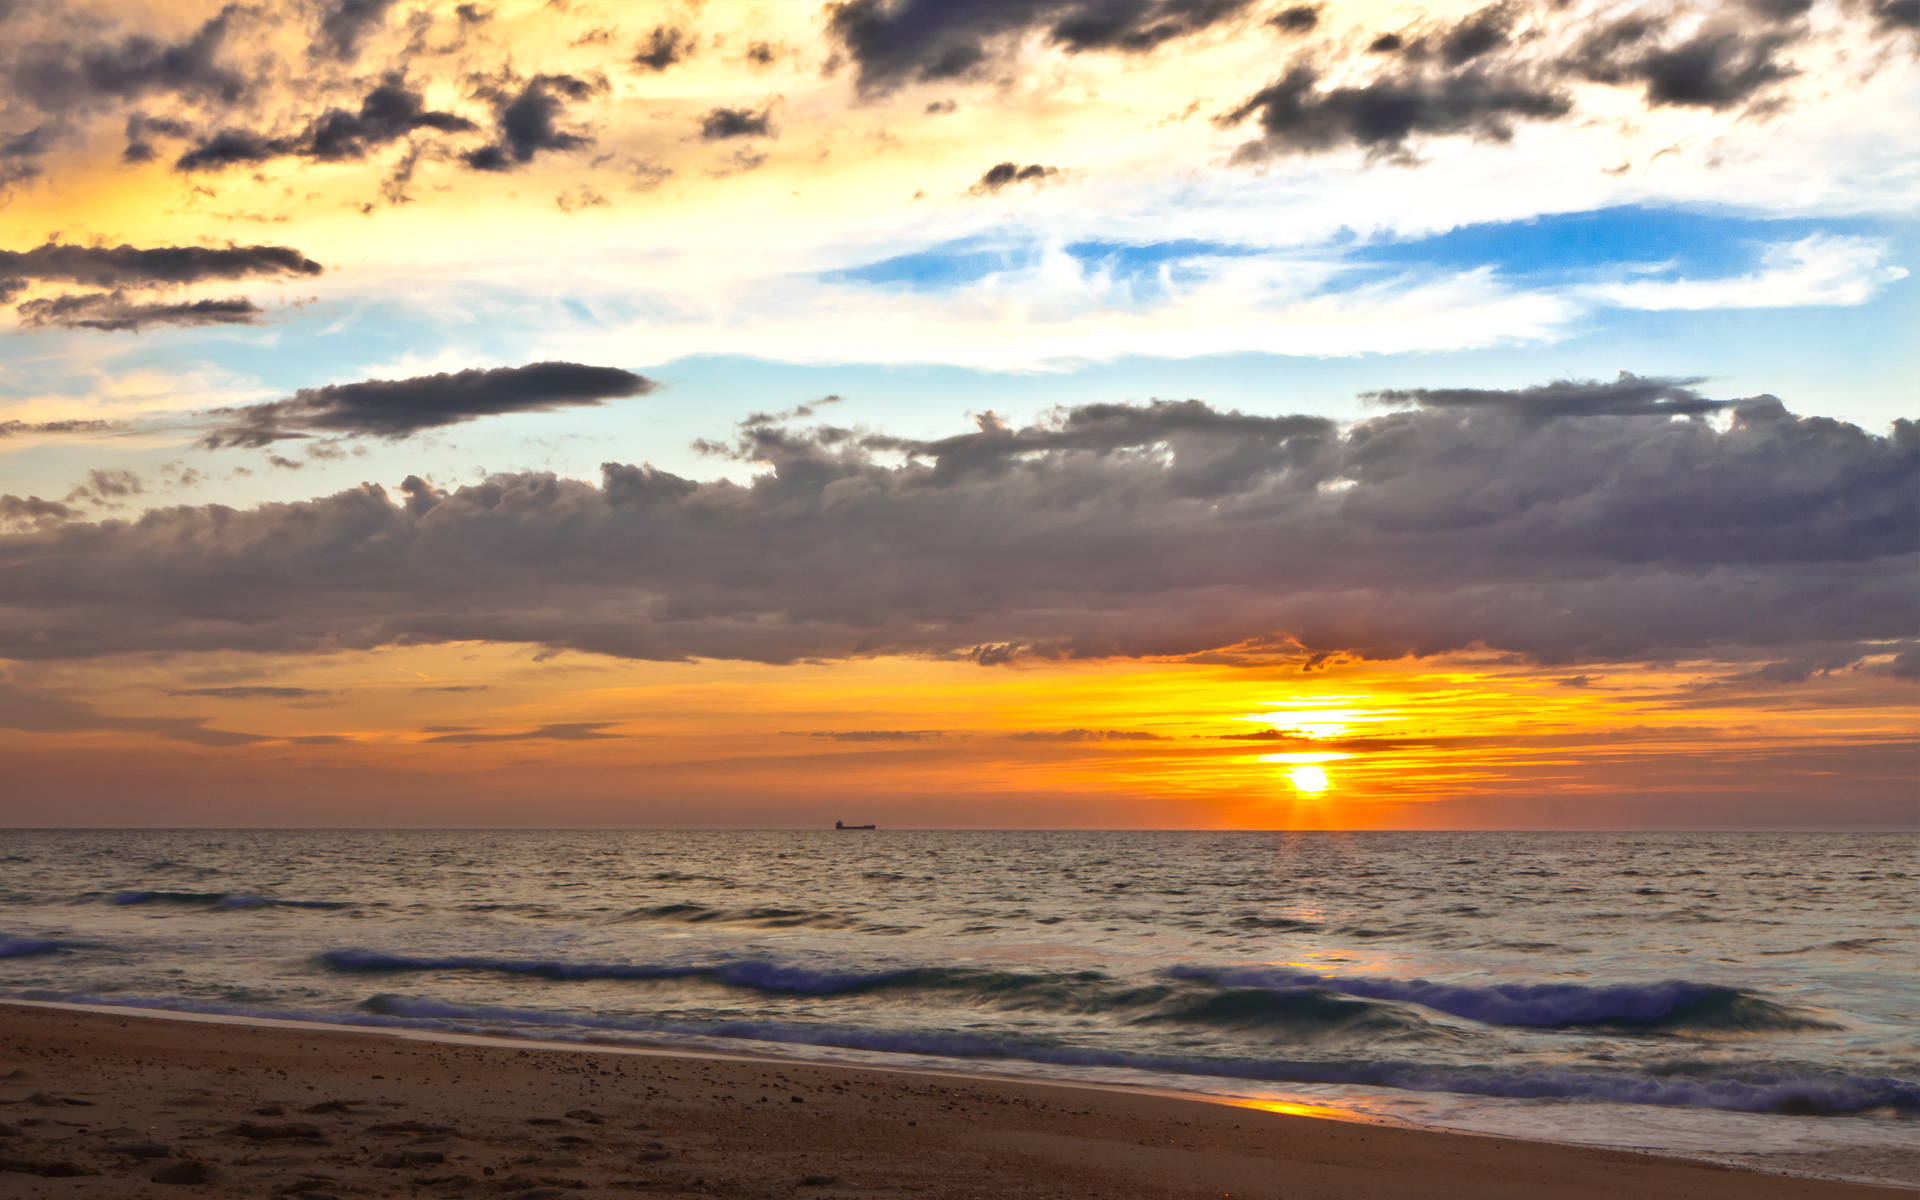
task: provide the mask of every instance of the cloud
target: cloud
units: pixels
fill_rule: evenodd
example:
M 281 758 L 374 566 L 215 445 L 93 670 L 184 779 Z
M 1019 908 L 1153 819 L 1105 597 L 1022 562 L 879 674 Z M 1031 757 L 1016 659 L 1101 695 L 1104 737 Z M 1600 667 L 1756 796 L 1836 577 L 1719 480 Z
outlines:
M 1565 412 L 1518 393 L 1385 413 L 1344 429 L 1322 418 L 1224 412 L 1197 401 L 1079 406 L 1022 429 L 984 418 L 976 431 L 931 441 L 764 419 L 744 425 L 729 452 L 764 469 L 749 483 L 691 480 L 646 467 L 607 463 L 598 484 L 518 473 L 443 492 L 411 479 L 398 499 L 371 484 L 302 503 L 155 508 L 133 522 L 68 521 L 0 536 L 0 655 L 36 659 L 197 650 L 308 652 L 467 640 L 528 644 L 645 659 L 726 658 L 776 663 L 887 654 L 969 657 L 986 664 L 1036 657 L 1166 657 L 1240 648 L 1251 658 L 1309 663 L 1331 652 L 1380 659 L 1482 646 L 1554 664 L 1661 657 L 1796 658 L 1805 645 L 1912 638 L 1920 565 L 1920 426 L 1902 420 L 1884 437 L 1832 419 L 1796 417 L 1766 400 L 1734 406 L 1724 426 L 1647 403 L 1648 381 L 1630 376 L 1611 384 L 1544 386 Z
M 148 733 L 162 738 L 216 748 L 251 744 L 274 739 L 252 734 L 208 728 L 204 719 L 176 717 L 118 717 L 102 714 L 90 704 L 58 695 L 22 687 L 0 680 L 0 727 L 32 733 L 107 731 Z
M 89 329 L 112 332 L 138 331 L 152 325 L 197 326 L 258 324 L 265 313 L 249 299 L 241 297 L 172 303 L 143 303 L 132 300 L 122 291 L 102 293 L 85 293 L 30 300 L 15 306 L 25 326 Z
M 632 63 L 657 73 L 661 72 L 691 56 L 696 46 L 696 39 L 685 30 L 658 24 L 651 32 L 646 43 L 636 50 Z M 767 61 L 771 61 L 771 53 L 769 49 Z
M 68 502 L 80 500 L 96 504 L 107 504 L 145 492 L 144 482 L 137 473 L 126 469 L 94 469 L 89 471 L 87 482 L 73 489 L 64 499 Z
M 1894 656 L 1889 662 L 1868 668 L 1871 672 L 1893 678 L 1914 682 L 1920 682 L 1920 646 L 1912 649 L 1908 649 Z
M 231 104 L 243 98 L 252 86 L 246 77 L 218 62 L 219 54 L 237 22 L 246 18 L 243 5 L 229 4 L 182 41 L 169 44 L 144 35 L 131 35 L 115 43 L 79 45 L 67 40 L 41 40 L 24 46 L 8 77 L 15 93 L 45 114 L 60 114 L 88 106 L 102 99 L 125 100 L 158 93 Z
M 275 686 L 225 686 L 182 689 L 169 689 L 163 694 L 179 697 L 203 697 L 236 700 L 264 698 L 277 699 L 299 699 L 331 696 L 335 694 L 334 690 Z
M 1868 7 L 1880 27 L 1886 30 L 1920 31 L 1920 0 L 1870 0 Z
M 997 192 L 1012 184 L 1023 182 L 1040 182 L 1057 177 L 1061 174 L 1058 168 L 1036 164 L 1030 164 L 1023 167 L 1010 161 L 997 164 L 986 171 L 971 189 L 974 194 L 988 194 Z
M 771 125 L 771 107 L 759 109 L 716 107 L 702 117 L 700 137 L 704 140 L 711 141 L 742 137 L 778 137 Z
M 41 499 L 37 496 L 20 497 L 9 494 L 0 494 L 0 524 L 45 524 L 80 517 L 79 511 L 63 503 Z
M 471 169 L 486 171 L 508 171 L 516 164 L 528 163 L 541 151 L 574 151 L 592 146 L 593 137 L 561 129 L 559 123 L 569 103 L 586 99 L 606 85 L 563 74 L 541 74 L 529 79 L 517 94 L 498 93 L 495 98 L 496 125 L 499 133 L 498 141 L 462 156 Z
M 1366 83 L 1322 88 L 1320 72 L 1312 66 L 1298 65 L 1234 109 L 1215 119 L 1218 126 L 1231 129 L 1257 113 L 1261 139 L 1243 144 L 1235 153 L 1236 162 L 1257 162 L 1284 154 L 1325 152 L 1356 145 L 1378 156 L 1404 155 L 1407 141 L 1416 135 L 1470 135 L 1494 142 L 1510 140 L 1512 119 L 1557 119 L 1572 111 L 1571 99 L 1557 87 L 1513 70 L 1472 67 L 1440 74 L 1414 68 L 1384 75 Z
M 978 77 L 1011 53 L 1024 34 L 1043 30 L 1046 42 L 1069 53 L 1096 51 L 1145 52 L 1236 17 L 1248 8 L 1250 0 L 1043 0 L 1029 3 L 1006 3 L 992 0 L 851 0 L 828 7 L 828 34 L 841 43 L 857 68 L 857 87 L 865 96 L 885 93 L 908 83 Z
M 60 244 L 51 241 L 27 251 L 0 251 L 0 276 L 68 282 L 103 288 L 146 288 L 195 284 L 206 281 L 290 275 L 318 276 L 324 268 L 291 247 L 266 245 L 217 247 L 181 246 L 138 248 L 126 243 L 115 247 Z
M 17 420 L 0 421 L 0 438 L 31 434 L 56 434 L 101 432 L 118 427 L 115 422 L 93 419 L 68 419 L 45 422 L 24 422 Z
M 1513 26 L 1519 14 L 1519 4 L 1509 2 L 1490 5 L 1452 27 L 1441 41 L 1439 47 L 1440 57 L 1448 67 L 1456 67 L 1508 44 Z
M 368 33 L 381 25 L 395 0 L 334 0 L 322 14 L 314 49 L 315 53 L 325 53 L 341 62 L 351 62 L 358 56 L 360 40 Z
M 1566 65 L 1572 73 L 1593 81 L 1610 84 L 1644 83 L 1644 101 L 1650 109 L 1665 106 L 1697 107 L 1720 111 L 1748 102 L 1764 89 L 1798 74 L 1795 68 L 1779 63 L 1774 56 L 1800 38 L 1798 29 L 1776 28 L 1760 31 L 1734 24 L 1709 24 L 1684 41 L 1665 46 L 1656 40 L 1662 26 L 1655 20 L 1634 16 L 1621 19 L 1590 34 Z
M 131 164 L 152 161 L 159 154 L 151 138 L 156 134 L 185 139 L 193 133 L 192 128 L 185 122 L 167 118 L 155 118 L 141 111 L 128 117 L 125 128 L 126 145 L 122 157 Z
M 1765 247 L 1759 271 L 1722 279 L 1692 280 L 1637 279 L 1589 286 L 1583 292 L 1603 302 L 1625 308 L 1662 311 L 1726 308 L 1767 308 L 1812 305 L 1860 305 L 1870 300 L 1883 285 L 1907 277 L 1907 268 L 1884 264 L 1889 252 L 1885 243 L 1876 239 L 1816 233 L 1794 242 Z
M 550 723 L 535 729 L 522 732 L 493 734 L 464 732 L 448 733 L 422 739 L 429 743 L 449 743 L 466 744 L 542 740 L 575 741 L 613 739 L 624 736 L 599 732 L 615 722 Z
M 1268 19 L 1267 24 L 1287 33 L 1302 33 L 1309 32 L 1317 26 L 1319 18 L 1319 5 L 1298 4 L 1285 9 Z
M 1433 408 L 1473 408 L 1496 409 L 1539 416 L 1695 416 L 1716 412 L 1736 402 L 1705 399 L 1691 387 L 1702 380 L 1641 377 L 1623 372 L 1611 383 L 1563 380 L 1519 389 L 1424 388 L 1382 390 L 1363 394 L 1366 399 L 1392 404 L 1412 403 Z M 1771 396 L 1760 400 L 1778 405 Z
M 1141 731 L 1106 730 L 1076 728 L 1060 731 L 1031 731 L 1008 735 L 1009 739 L 1023 741 L 1076 743 L 1089 742 L 1120 741 L 1166 740 L 1162 735 Z
M 854 742 L 916 742 L 942 739 L 946 736 L 944 731 L 936 730 L 854 730 L 850 731 L 815 731 L 805 735 L 816 738 Z
M 254 164 L 293 154 L 323 163 L 364 159 L 372 151 L 425 128 L 445 133 L 474 132 L 480 127 L 456 114 L 426 109 L 423 94 L 406 88 L 399 79 L 390 79 L 365 95 L 357 112 L 333 107 L 311 121 L 299 135 L 275 137 L 245 130 L 223 130 L 177 158 L 174 169 L 185 172 L 221 169 L 228 166 Z
M 423 430 L 506 413 L 552 411 L 563 407 L 599 405 L 604 400 L 646 395 L 657 386 L 645 377 L 621 369 L 560 362 L 542 362 L 519 367 L 468 370 L 395 380 L 373 380 L 301 390 L 288 399 L 239 408 L 213 410 L 212 414 L 229 421 L 206 436 L 201 444 L 210 448 L 233 446 L 262 447 L 282 439 L 306 437 L 316 434 L 363 435 L 399 439 Z

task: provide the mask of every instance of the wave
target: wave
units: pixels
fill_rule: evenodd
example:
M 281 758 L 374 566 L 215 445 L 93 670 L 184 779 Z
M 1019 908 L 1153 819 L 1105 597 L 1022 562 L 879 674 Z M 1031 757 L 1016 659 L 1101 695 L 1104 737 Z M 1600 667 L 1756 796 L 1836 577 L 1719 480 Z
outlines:
M 1757 952 L 1764 956 L 1774 957 L 1833 950 L 1876 955 L 1885 953 L 1878 945 L 1894 940 L 1886 937 L 1866 937 L 1864 938 L 1846 939 L 1785 950 L 1764 950 Z
M 767 928 L 809 927 L 814 928 L 848 928 L 869 924 L 859 919 L 835 913 L 774 907 L 724 909 L 689 903 L 680 903 L 633 909 L 617 917 L 615 921 L 652 921 L 697 924 L 749 924 Z
M 1843 1116 L 1885 1109 L 1920 1113 L 1920 1081 L 1844 1074 L 1797 1067 L 1719 1072 L 1703 1063 L 1697 1075 L 1678 1074 L 1670 1067 L 1659 1076 L 1617 1071 L 1558 1069 L 1520 1070 L 1436 1067 L 1400 1061 L 1251 1059 L 1126 1052 L 948 1030 L 888 1031 L 770 1021 L 665 1021 L 446 1003 L 428 998 L 380 994 L 349 1013 L 265 1008 L 172 997 L 102 996 L 28 989 L 8 994 L 19 999 L 367 1027 L 394 1027 L 494 1035 L 528 1029 L 549 1040 L 598 1040 L 610 1033 L 663 1034 L 741 1039 L 921 1056 L 1012 1060 L 1067 1067 L 1112 1068 L 1278 1083 L 1348 1085 L 1517 1099 L 1635 1104 L 1813 1116 Z
M 412 956 L 348 947 L 319 954 L 318 965 L 335 972 L 377 974 L 443 971 L 479 971 L 556 981 L 625 980 L 639 981 L 700 980 L 729 987 L 776 994 L 911 997 L 929 992 L 1007 1011 L 1045 1011 L 1109 1017 L 1130 1024 L 1182 1024 L 1290 1037 L 1433 1032 L 1428 1022 L 1408 1005 L 1489 1024 L 1530 1027 L 1609 1026 L 1637 1032 L 1727 1036 L 1837 1027 L 1741 989 L 1680 981 L 1600 986 L 1569 984 L 1508 984 L 1474 987 L 1409 980 L 1330 976 L 1258 968 L 1173 967 L 1164 972 L 1165 984 L 1127 984 L 1098 971 L 1026 972 L 934 967 L 860 968 L 785 963 L 756 959 L 637 963 L 572 962 L 477 955 Z
M 1166 970 L 1169 977 L 1202 980 L 1217 986 L 1286 989 L 1312 988 L 1373 999 L 1398 1001 L 1488 1024 L 1546 1028 L 1588 1025 L 1622 1026 L 1656 1032 L 1774 1032 L 1837 1027 L 1738 988 L 1673 980 L 1647 984 L 1588 985 L 1565 983 L 1505 983 L 1481 987 L 1435 983 L 1428 980 L 1330 976 L 1268 968 L 1219 968 L 1183 966 Z
M 145 890 L 123 890 L 112 895 L 108 902 L 117 906 L 159 904 L 194 905 L 226 910 L 278 907 L 332 910 L 352 907 L 350 901 L 294 900 L 263 897 L 242 893 Z
M 1306 920 L 1282 917 L 1243 916 L 1234 920 L 1230 923 L 1238 927 L 1300 932 L 1316 932 L 1325 928 L 1322 924 Z
M 371 998 L 361 1006 L 368 1013 L 418 1021 L 506 1021 L 538 1027 L 708 1036 L 929 1056 L 1013 1059 L 1048 1065 L 1116 1068 L 1284 1083 L 1352 1085 L 1506 1098 L 1713 1108 L 1728 1111 L 1837 1116 L 1888 1108 L 1920 1112 L 1920 1082 L 1887 1077 L 1867 1077 L 1805 1071 L 1753 1071 L 1741 1076 L 1652 1076 L 1615 1072 L 1567 1070 L 1502 1071 L 1495 1068 L 1440 1068 L 1394 1061 L 1327 1062 L 1221 1058 L 1114 1051 L 944 1030 L 882 1031 L 764 1021 L 679 1022 L 460 1005 L 388 994 Z
M 866 972 L 818 969 L 758 960 L 743 960 L 708 963 L 575 963 L 460 955 L 416 957 L 355 948 L 326 951 L 315 957 L 319 964 L 330 970 L 348 973 L 388 974 L 415 971 L 483 971 L 561 981 L 705 979 L 731 986 L 774 992 L 825 994 L 844 992 L 890 978 L 903 972 Z
M 68 952 L 67 944 L 56 941 L 4 935 L 0 935 L 0 959 L 17 958 Z

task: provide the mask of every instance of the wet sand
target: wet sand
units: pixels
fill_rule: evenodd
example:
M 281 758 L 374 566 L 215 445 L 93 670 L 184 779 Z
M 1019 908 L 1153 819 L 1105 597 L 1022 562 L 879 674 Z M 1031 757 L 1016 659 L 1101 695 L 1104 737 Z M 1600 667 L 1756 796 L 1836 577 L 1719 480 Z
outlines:
M 336 1197 L 497 1197 L 544 1200 L 641 1195 L 802 1198 L 872 1197 L 1255 1198 L 1262 1200 L 1515 1200 L 1538 1197 L 1770 1200 L 1914 1195 L 1906 1189 L 1780 1176 L 1630 1153 L 1282 1114 L 1162 1095 L 745 1059 L 430 1041 L 323 1027 L 252 1026 L 0 1003 L 0 1197 Z

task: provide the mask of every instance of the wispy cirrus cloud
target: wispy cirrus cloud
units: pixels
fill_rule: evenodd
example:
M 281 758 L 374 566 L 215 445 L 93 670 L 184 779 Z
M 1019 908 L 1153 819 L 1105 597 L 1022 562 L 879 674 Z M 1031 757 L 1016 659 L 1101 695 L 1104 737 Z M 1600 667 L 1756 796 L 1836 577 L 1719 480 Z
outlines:
M 1766 247 L 1759 270 L 1726 278 L 1633 279 L 1592 285 L 1580 290 L 1596 299 L 1618 307 L 1656 311 L 1815 306 L 1849 306 L 1865 303 L 1886 285 L 1907 277 L 1909 269 L 1889 262 L 1889 247 L 1882 239 L 1816 234 L 1796 241 Z

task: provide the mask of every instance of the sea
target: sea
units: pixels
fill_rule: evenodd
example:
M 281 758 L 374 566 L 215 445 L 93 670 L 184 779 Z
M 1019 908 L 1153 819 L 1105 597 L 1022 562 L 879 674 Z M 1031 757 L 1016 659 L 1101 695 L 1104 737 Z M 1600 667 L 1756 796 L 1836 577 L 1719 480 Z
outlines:
M 1920 836 L 1903 833 L 1001 832 L 877 830 L 793 831 L 0 830 L 0 999 L 612 1046 L 656 1047 L 1191 1092 L 1257 1107 L 1720 1159 L 1805 1174 L 1920 1184 Z

